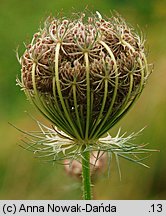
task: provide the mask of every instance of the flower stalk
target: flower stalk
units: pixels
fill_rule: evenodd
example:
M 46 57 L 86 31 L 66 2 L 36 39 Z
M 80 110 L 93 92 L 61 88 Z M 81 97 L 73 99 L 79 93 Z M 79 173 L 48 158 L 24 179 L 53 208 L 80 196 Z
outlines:
M 87 146 L 83 146 L 82 155 L 82 178 L 83 192 L 83 196 L 84 200 L 90 200 L 92 199 L 91 184 L 90 168 L 90 153 L 87 151 L 85 151 L 86 147 Z

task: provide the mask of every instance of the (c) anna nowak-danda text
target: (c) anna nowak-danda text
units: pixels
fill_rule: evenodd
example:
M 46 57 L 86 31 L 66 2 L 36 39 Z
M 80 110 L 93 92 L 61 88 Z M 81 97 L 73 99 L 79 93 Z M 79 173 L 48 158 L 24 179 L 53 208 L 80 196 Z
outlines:
M 25 212 L 29 213 L 40 212 L 49 212 L 47 213 L 56 212 L 102 212 L 110 212 L 114 213 L 117 211 L 116 206 L 112 206 L 111 204 L 104 205 L 102 202 L 100 205 L 93 205 L 89 203 L 84 204 L 86 205 L 78 205 L 80 204 L 72 205 L 61 205 L 49 204 L 46 206 L 42 205 L 38 206 L 39 205 L 33 205 L 35 206 L 29 205 L 21 204 L 18 210 L 18 212 Z

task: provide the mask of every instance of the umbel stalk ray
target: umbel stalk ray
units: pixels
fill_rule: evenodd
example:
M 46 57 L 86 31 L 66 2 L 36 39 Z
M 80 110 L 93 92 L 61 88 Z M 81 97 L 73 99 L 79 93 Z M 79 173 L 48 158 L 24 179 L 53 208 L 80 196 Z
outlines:
M 82 165 L 84 196 L 85 199 L 91 199 L 90 158 L 90 153 L 94 151 L 104 151 L 110 154 L 115 154 L 115 158 L 122 157 L 143 165 L 139 157 L 133 158 L 134 153 L 143 154 L 150 151 L 144 148 L 144 145 L 137 146 L 133 144 L 128 145 L 128 140 L 133 138 L 134 134 L 126 138 L 120 137 L 119 132 L 117 138 L 112 138 L 108 133 L 105 138 L 101 137 L 109 131 L 130 109 L 139 97 L 145 85 L 151 70 L 147 62 L 146 51 L 144 45 L 145 41 L 137 34 L 133 28 L 128 26 L 124 20 L 118 15 L 107 18 L 103 18 L 98 12 L 95 14 L 85 14 L 81 13 L 78 17 L 67 19 L 64 17 L 58 18 L 50 17 L 44 22 L 44 27 L 34 34 L 31 43 L 27 46 L 23 55 L 20 59 L 21 67 L 21 79 L 18 83 L 24 91 L 28 98 L 37 108 L 52 124 L 53 129 L 48 128 L 37 121 L 40 131 L 37 136 L 32 133 L 26 134 L 35 138 L 29 140 L 31 144 L 27 148 L 38 154 L 42 157 L 48 158 L 52 161 L 62 161 L 67 158 L 71 160 L 79 160 Z

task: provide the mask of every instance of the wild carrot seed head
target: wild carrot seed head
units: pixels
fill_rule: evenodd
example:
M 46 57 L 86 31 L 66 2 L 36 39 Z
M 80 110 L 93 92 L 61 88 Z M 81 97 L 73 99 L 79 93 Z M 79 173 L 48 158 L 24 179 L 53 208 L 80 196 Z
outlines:
M 128 26 L 124 20 L 119 16 L 113 16 L 110 18 L 102 18 L 98 12 L 96 16 L 92 14 L 88 18 L 86 14 L 81 14 L 79 18 L 68 19 L 64 18 L 57 19 L 53 17 L 46 20 L 44 28 L 38 32 L 34 34 L 31 43 L 27 46 L 26 50 L 21 59 L 22 73 L 22 84 L 25 90 L 42 113 L 59 128 L 74 138 L 82 140 L 86 139 L 96 139 L 100 137 L 112 127 L 129 109 L 136 100 L 140 94 L 150 73 L 146 58 L 146 54 L 144 46 L 144 41 L 135 31 L 132 27 Z

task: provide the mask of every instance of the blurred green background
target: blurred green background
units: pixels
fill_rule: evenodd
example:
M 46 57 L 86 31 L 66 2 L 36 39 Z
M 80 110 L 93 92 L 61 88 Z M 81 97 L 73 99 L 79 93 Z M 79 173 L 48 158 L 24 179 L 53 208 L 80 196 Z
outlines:
M 14 0 L 0 0 L 0 141 L 0 199 L 81 199 L 81 185 L 79 181 L 66 175 L 63 166 L 59 165 L 54 166 L 43 163 L 33 157 L 33 154 L 28 152 L 19 147 L 20 142 L 22 135 L 7 123 L 10 122 L 22 129 L 27 130 L 32 130 L 36 128 L 32 120 L 25 114 L 25 110 L 40 120 L 45 123 L 45 119 L 39 115 L 26 99 L 25 96 L 15 84 L 16 75 L 20 75 L 20 66 L 15 57 L 15 51 L 18 45 L 21 55 L 24 49 L 23 42 L 29 41 L 33 33 L 37 31 L 39 24 L 50 14 L 56 15 L 58 11 L 68 15 L 73 11 L 83 11 L 87 5 L 92 12 L 98 10 L 102 14 L 110 15 L 110 10 L 116 10 L 130 23 L 135 27 L 140 26 L 147 38 L 147 47 L 149 50 L 149 61 L 155 64 L 154 70 L 142 95 L 134 107 L 112 130 L 112 134 L 115 134 L 121 125 L 123 131 L 137 131 L 146 125 L 147 127 L 142 135 L 137 138 L 137 143 L 149 143 L 150 148 L 158 149 L 161 151 L 154 154 L 145 162 L 152 168 L 148 169 L 121 159 L 122 181 L 119 180 L 116 164 L 113 162 L 111 166 L 111 176 L 107 179 L 107 173 L 99 176 L 93 188 L 95 199 L 166 199 L 166 153 L 165 132 L 166 110 L 166 47 L 165 38 L 166 40 L 166 2 L 159 0 L 94 0 L 90 1 L 86 0 L 71 0 L 67 1 L 63 0 L 59 1 L 53 0 L 46 1 L 42 0 L 30 0 L 26 1 Z

